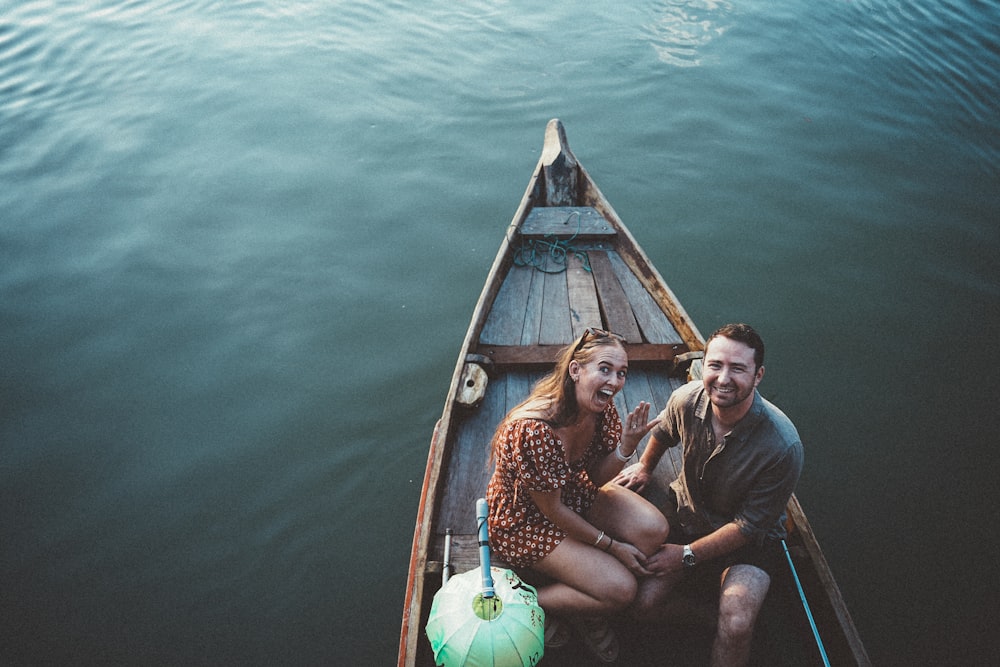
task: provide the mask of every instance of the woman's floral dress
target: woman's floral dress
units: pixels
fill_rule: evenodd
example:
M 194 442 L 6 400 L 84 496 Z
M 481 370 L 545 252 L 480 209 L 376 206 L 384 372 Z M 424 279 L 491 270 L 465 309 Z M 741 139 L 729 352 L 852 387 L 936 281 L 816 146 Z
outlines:
M 610 403 L 598 421 L 593 440 L 578 461 L 568 462 L 561 442 L 547 422 L 535 419 L 508 420 L 500 424 L 502 442 L 497 452 L 496 468 L 488 485 L 487 496 L 489 507 L 488 523 L 492 550 L 502 560 L 515 567 L 529 567 L 547 555 L 566 537 L 566 533 L 548 519 L 534 503 L 528 491 L 553 491 L 561 489 L 561 502 L 583 516 L 593 504 L 598 489 L 586 471 L 618 446 L 621 438 L 622 426 L 615 404 Z

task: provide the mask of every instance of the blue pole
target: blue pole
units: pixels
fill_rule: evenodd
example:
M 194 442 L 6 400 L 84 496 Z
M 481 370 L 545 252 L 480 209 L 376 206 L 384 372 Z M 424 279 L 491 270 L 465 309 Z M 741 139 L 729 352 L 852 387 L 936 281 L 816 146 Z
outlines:
M 476 503 L 480 560 L 482 576 L 483 598 L 493 598 L 495 595 L 494 584 L 490 567 L 490 555 L 487 520 L 488 516 L 488 505 L 485 498 L 479 498 Z
M 827 656 L 822 640 L 820 636 L 795 567 L 791 557 L 785 540 L 782 540 L 782 545 L 787 559 L 802 603 L 811 627 L 818 648 L 825 667 L 830 667 L 830 662 Z

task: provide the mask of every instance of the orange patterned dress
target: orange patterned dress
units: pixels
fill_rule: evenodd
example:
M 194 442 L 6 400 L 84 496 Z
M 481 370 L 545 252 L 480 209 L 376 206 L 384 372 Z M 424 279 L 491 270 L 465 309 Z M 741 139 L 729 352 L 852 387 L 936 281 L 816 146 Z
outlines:
M 566 537 L 566 533 L 548 519 L 534 503 L 528 491 L 553 491 L 561 489 L 561 502 L 580 514 L 585 514 L 594 502 L 598 489 L 586 471 L 617 447 L 621 439 L 622 425 L 614 403 L 610 403 L 598 421 L 593 440 L 578 461 L 568 462 L 561 442 L 547 422 L 535 419 L 507 420 L 500 425 L 502 441 L 496 455 L 496 468 L 488 485 L 487 496 L 489 507 L 488 522 L 491 548 L 497 556 L 514 567 L 529 567 L 547 555 Z

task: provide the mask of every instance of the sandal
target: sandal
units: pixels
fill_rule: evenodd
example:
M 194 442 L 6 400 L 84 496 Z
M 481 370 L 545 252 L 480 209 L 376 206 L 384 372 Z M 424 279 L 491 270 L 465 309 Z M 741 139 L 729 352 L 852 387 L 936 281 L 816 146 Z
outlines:
M 616 662 L 619 654 L 619 644 L 618 637 L 605 618 L 597 617 L 574 617 L 570 622 L 584 643 L 587 649 L 600 661 L 608 664 Z
M 545 615 L 544 648 L 559 648 L 565 646 L 570 641 L 570 631 L 566 623 L 561 620 L 557 617 L 552 615 Z

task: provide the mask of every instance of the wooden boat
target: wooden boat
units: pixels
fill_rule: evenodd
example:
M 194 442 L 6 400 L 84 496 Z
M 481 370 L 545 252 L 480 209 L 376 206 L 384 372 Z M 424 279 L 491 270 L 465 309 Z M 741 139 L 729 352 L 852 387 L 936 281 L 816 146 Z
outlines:
M 614 331 L 626 337 L 630 366 L 628 381 L 615 400 L 622 416 L 641 400 L 652 402 L 654 412 L 662 409 L 670 393 L 697 372 L 705 341 L 668 286 L 567 145 L 563 124 L 554 119 L 547 126 L 542 154 L 495 259 L 462 344 L 443 411 L 432 435 L 414 534 L 402 622 L 398 666 L 435 665 L 424 630 L 434 593 L 441 587 L 447 531 L 452 574 L 478 566 L 475 500 L 484 496 L 489 477 L 488 448 L 494 430 L 507 411 L 525 397 L 532 383 L 552 367 L 557 351 L 592 326 Z M 814 534 L 795 496 L 788 504 L 789 550 L 825 652 L 833 666 L 871 664 Z M 822 664 L 821 653 L 789 567 L 789 575 L 775 577 L 755 635 L 753 664 L 786 665 Z M 658 632 L 623 618 L 618 627 L 622 646 L 619 664 L 706 664 L 715 619 L 700 622 L 695 599 L 685 622 L 662 627 Z M 680 447 L 674 447 L 660 461 L 652 501 L 661 493 L 680 470 Z M 571 646 L 547 651 L 541 665 L 591 664 L 582 648 Z M 716 602 L 710 599 L 703 610 L 713 611 Z

